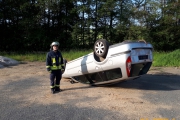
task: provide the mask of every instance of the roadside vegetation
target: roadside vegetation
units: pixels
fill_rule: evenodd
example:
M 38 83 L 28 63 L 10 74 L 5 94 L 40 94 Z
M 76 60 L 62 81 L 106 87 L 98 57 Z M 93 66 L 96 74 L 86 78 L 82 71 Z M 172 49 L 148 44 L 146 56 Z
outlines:
M 154 51 L 153 54 L 154 59 L 153 64 L 153 66 L 158 67 L 171 67 L 169 66 L 175 67 L 179 67 L 180 65 L 180 49 L 170 52 L 160 52 Z M 12 52 L 0 52 L 0 56 L 8 57 L 16 60 L 22 62 L 31 62 L 36 61 L 45 62 L 46 56 L 46 52 L 28 52 L 24 53 Z M 70 61 L 77 58 L 87 54 L 93 51 L 93 50 L 88 49 L 90 50 L 78 50 L 62 51 L 62 54 L 64 58 L 68 61 Z
M 159 67 L 157 66 L 161 67 L 159 66 L 170 67 L 170 66 L 179 67 L 180 65 L 180 49 L 170 52 L 154 52 L 153 57 L 154 57 L 153 66 Z

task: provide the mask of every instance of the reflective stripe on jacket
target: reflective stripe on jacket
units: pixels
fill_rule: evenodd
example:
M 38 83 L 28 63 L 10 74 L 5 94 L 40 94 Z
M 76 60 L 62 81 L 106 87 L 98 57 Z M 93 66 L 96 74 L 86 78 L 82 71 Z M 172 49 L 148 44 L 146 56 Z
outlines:
M 65 69 L 64 68 L 63 58 L 60 52 L 59 51 L 55 52 L 53 51 L 51 51 L 47 53 L 46 60 L 46 67 L 48 71 L 61 69 Z

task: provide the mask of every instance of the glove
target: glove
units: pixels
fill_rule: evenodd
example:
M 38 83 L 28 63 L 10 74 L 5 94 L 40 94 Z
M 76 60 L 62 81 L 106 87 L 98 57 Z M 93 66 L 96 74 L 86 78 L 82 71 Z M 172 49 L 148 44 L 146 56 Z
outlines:
M 50 74 L 52 72 L 50 68 L 47 68 L 47 70 Z
M 63 74 L 64 73 L 64 69 L 61 69 L 61 73 Z

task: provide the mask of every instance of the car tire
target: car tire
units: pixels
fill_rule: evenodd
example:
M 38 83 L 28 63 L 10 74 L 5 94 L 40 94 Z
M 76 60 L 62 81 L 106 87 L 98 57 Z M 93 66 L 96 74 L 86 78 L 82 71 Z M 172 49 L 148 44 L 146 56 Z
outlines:
M 94 45 L 94 52 L 96 56 L 106 58 L 107 53 L 109 48 L 109 44 L 108 41 L 104 40 L 106 39 L 100 39 L 102 40 L 97 40 Z

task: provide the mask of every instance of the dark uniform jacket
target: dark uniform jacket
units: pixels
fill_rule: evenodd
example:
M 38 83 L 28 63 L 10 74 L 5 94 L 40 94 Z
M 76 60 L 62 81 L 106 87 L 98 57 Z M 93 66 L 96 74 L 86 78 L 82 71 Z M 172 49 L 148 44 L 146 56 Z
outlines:
M 55 52 L 52 50 L 51 51 L 47 53 L 46 60 L 46 65 L 47 71 L 51 72 L 53 70 L 64 70 L 64 65 L 63 58 L 60 52 L 59 51 Z

